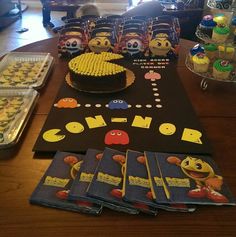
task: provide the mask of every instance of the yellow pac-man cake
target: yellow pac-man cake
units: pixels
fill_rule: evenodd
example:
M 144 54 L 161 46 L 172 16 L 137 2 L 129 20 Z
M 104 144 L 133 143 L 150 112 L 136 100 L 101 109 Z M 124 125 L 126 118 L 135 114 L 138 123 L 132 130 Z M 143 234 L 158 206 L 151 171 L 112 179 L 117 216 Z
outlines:
M 118 90 L 124 88 L 126 84 L 126 69 L 124 67 L 109 61 L 123 58 L 123 56 L 118 54 L 107 52 L 103 52 L 99 54 L 93 52 L 89 53 L 85 53 L 72 59 L 69 63 L 69 73 L 71 82 L 74 87 L 86 91 L 109 91 Z

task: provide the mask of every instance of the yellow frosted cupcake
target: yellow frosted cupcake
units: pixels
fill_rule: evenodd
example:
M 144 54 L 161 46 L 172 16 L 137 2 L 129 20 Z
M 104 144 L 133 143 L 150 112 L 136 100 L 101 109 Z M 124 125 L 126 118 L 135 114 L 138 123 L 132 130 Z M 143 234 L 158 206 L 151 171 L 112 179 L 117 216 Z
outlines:
M 234 57 L 235 52 L 235 48 L 231 46 L 226 46 L 226 47 L 222 45 L 220 45 L 219 47 L 218 45 L 219 57 L 219 58 L 223 59 L 232 60 Z
M 193 61 L 194 71 L 196 72 L 203 73 L 208 71 L 208 69 L 210 61 L 209 59 L 205 54 L 201 53 L 197 53 L 197 54 L 193 56 L 192 61 Z

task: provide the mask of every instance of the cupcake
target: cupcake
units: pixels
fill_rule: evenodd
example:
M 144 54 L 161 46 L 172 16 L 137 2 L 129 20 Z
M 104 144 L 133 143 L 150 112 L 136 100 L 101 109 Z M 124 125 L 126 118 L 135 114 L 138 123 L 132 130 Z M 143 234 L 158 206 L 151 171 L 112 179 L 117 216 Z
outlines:
M 230 29 L 231 27 L 231 32 L 233 32 L 233 34 L 236 28 L 236 16 L 234 16 L 231 21 L 231 25 Z
M 228 19 L 224 14 L 218 14 L 214 16 L 213 21 L 214 21 L 218 24 L 216 25 L 223 25 L 221 24 L 225 25 L 228 25 L 229 24 Z
M 192 61 L 192 57 L 198 53 L 204 53 L 204 49 L 200 44 L 196 44 L 192 49 L 191 48 L 189 53 L 190 59 L 190 61 Z
M 219 25 L 213 28 L 213 30 L 212 38 L 215 42 L 220 43 L 222 43 L 226 41 L 229 35 L 230 31 L 229 27 L 228 27 L 224 25 Z
M 213 77 L 216 79 L 222 80 L 226 80 L 228 79 L 230 74 L 233 69 L 233 66 L 228 62 L 230 61 L 218 59 L 214 62 L 213 67 Z
M 208 69 L 210 61 L 208 57 L 203 53 L 197 53 L 197 54 L 193 56 L 192 61 L 193 61 L 194 71 L 196 72 L 203 73 L 208 71 Z
M 212 36 L 213 28 L 218 24 L 213 20 L 213 16 L 211 15 L 206 15 L 206 17 L 205 15 L 199 25 L 199 28 L 202 33 L 210 37 Z
M 219 47 L 218 45 L 219 54 L 219 58 L 223 59 L 232 60 L 234 57 L 235 52 L 235 48 L 231 46 L 224 46 L 220 45 Z
M 218 50 L 217 46 L 214 44 L 205 44 L 204 47 L 205 53 L 207 57 L 211 60 L 216 57 L 216 54 Z

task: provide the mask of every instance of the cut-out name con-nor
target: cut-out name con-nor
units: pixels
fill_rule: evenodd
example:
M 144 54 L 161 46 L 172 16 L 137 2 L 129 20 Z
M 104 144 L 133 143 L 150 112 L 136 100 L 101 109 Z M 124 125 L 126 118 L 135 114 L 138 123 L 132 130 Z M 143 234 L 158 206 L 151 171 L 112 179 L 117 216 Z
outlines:
M 138 129 L 150 129 L 151 125 L 157 126 L 155 132 L 159 133 L 164 136 L 170 136 L 170 137 L 174 135 L 178 129 L 174 123 L 167 122 L 159 124 L 154 124 L 152 117 L 144 117 L 139 115 L 135 115 L 132 121 L 128 126 L 134 127 Z M 201 140 L 202 134 L 200 131 L 193 128 L 186 128 L 188 127 L 182 129 L 182 134 L 180 139 L 183 141 L 199 144 L 203 144 Z M 48 130 L 43 133 L 43 139 L 48 142 L 59 142 L 62 140 L 66 139 L 67 135 L 65 133 L 61 134 L 62 129 L 58 128 L 53 128 Z M 102 115 L 97 115 L 93 117 L 85 117 L 85 121 L 89 129 L 94 129 L 102 127 L 107 127 L 107 124 Z M 82 122 L 72 121 L 64 125 L 66 129 L 69 133 L 75 134 L 86 133 L 86 129 Z M 116 121 L 116 127 L 118 122 L 127 123 L 128 119 L 123 118 L 120 121 L 119 118 L 112 118 L 110 122 Z M 117 127 L 113 129 L 118 129 Z

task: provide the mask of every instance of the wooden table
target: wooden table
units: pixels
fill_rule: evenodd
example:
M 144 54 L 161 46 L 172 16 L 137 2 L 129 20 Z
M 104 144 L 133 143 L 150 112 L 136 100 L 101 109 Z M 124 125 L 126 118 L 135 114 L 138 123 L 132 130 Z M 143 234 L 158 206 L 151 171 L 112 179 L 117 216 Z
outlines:
M 32 116 L 18 144 L 13 148 L 0 151 L 0 237 L 38 236 L 42 237 L 63 236 L 113 236 L 182 236 L 236 236 L 236 207 L 201 206 L 193 213 L 184 213 L 168 212 L 160 210 L 158 215 L 154 217 L 141 214 L 136 216 L 105 209 L 101 216 L 97 217 L 70 212 L 30 205 L 28 201 L 29 197 L 47 168 L 51 161 L 50 156 L 44 155 L 35 157 L 32 148 L 48 114 L 61 83 L 67 71 L 67 61 L 57 58 L 57 37 L 30 44 L 15 51 L 50 52 L 55 58 L 54 68 L 46 85 L 40 91 L 40 98 Z M 214 150 L 213 157 L 221 170 L 224 178 L 236 197 L 236 116 L 236 101 L 235 97 L 236 83 L 225 83 L 210 81 L 209 87 L 205 92 L 200 89 L 200 78 L 188 70 L 184 63 L 186 54 L 194 42 L 182 40 L 180 56 L 178 62 L 178 70 L 182 82 L 197 114 L 206 131 Z

